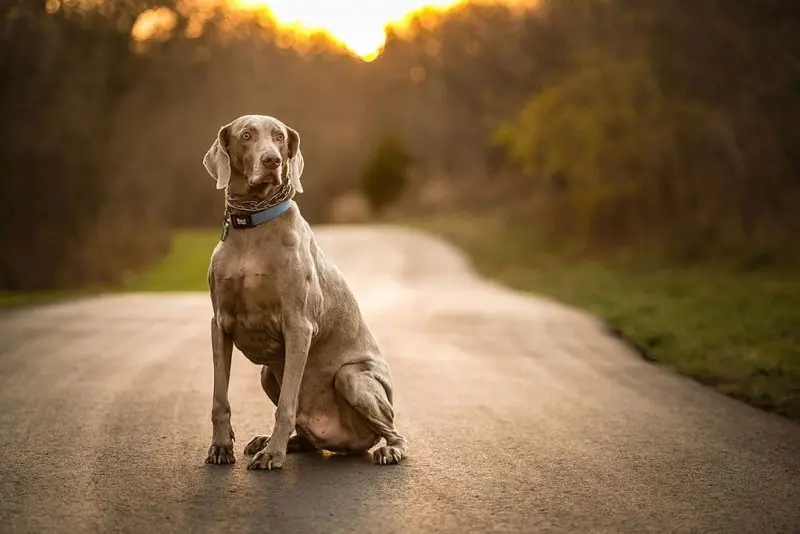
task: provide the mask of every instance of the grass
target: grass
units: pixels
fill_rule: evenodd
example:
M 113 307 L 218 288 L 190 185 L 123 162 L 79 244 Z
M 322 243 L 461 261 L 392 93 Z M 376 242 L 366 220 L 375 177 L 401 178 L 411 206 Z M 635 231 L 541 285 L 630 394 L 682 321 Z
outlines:
M 128 291 L 145 291 L 150 292 L 173 291 L 208 291 L 207 272 L 211 254 L 219 239 L 220 230 L 182 230 L 175 232 L 170 253 L 158 263 L 131 283 L 122 289 Z
M 412 225 L 438 233 L 465 249 L 472 257 L 480 272 L 511 287 L 548 296 L 589 311 L 601 317 L 648 356 L 724 393 L 800 422 L 800 274 L 768 269 L 744 271 L 729 264 L 688 267 L 658 266 L 641 259 L 623 258 L 596 260 L 570 256 L 564 248 L 554 249 L 524 230 L 511 231 L 498 221 L 457 217 L 412 221 Z
M 79 290 L 22 293 L 0 292 L 0 309 L 43 304 L 66 300 L 104 292 L 151 292 L 174 291 L 208 291 L 207 272 L 210 256 L 219 238 L 219 230 L 181 230 L 174 233 L 170 253 L 159 262 L 127 284 L 105 287 L 96 287 Z
M 53 291 L 31 292 L 0 292 L 0 309 L 12 308 L 45 304 L 84 296 L 91 293 L 89 291 L 79 290 L 73 291 Z

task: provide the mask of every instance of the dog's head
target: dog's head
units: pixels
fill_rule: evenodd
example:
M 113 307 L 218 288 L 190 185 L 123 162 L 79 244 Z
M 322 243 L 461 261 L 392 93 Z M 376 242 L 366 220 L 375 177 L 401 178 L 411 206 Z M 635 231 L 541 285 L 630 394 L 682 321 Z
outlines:
M 283 184 L 285 180 L 290 180 L 297 192 L 303 192 L 300 180 L 304 165 L 302 154 L 299 147 L 300 139 L 298 132 L 272 117 L 259 115 L 245 115 L 220 128 L 217 138 L 203 158 L 204 166 L 217 183 L 217 189 L 228 188 L 233 194 L 243 196 L 261 196 Z

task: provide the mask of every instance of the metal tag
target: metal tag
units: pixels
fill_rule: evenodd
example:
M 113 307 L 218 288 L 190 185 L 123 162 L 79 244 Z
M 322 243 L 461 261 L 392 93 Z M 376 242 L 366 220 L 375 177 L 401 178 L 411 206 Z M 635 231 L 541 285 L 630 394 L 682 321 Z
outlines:
M 225 240 L 228 234 L 229 230 L 229 223 L 227 218 L 223 219 L 222 231 L 220 239 L 221 241 Z

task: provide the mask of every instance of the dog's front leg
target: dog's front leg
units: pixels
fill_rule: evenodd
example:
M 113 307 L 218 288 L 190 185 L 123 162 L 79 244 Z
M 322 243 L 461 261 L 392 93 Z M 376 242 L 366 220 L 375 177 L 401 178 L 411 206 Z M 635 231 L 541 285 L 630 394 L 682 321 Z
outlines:
M 211 322 L 211 329 L 214 377 L 212 412 L 213 435 L 206 462 L 213 464 L 231 464 L 235 462 L 233 451 L 233 444 L 234 434 L 230 423 L 231 413 L 228 394 L 232 354 L 232 339 L 223 332 L 214 316 Z
M 287 447 L 289 438 L 295 427 L 299 393 L 312 336 L 313 329 L 311 323 L 305 318 L 294 317 L 284 322 L 285 362 L 278 405 L 276 411 L 274 428 L 271 438 L 263 449 L 255 454 L 248 466 L 248 469 L 275 469 L 283 467 L 286 457 Z

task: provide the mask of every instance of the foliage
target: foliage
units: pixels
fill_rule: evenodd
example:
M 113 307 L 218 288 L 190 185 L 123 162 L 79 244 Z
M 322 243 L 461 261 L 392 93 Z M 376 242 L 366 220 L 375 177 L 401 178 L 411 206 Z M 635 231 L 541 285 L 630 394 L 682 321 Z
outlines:
M 423 14 L 411 26 L 407 53 L 426 69 L 426 77 L 410 102 L 427 101 L 427 113 L 393 121 L 414 135 L 427 164 L 448 177 L 467 202 L 477 206 L 485 201 L 485 184 L 506 183 L 505 204 L 528 208 L 527 224 L 596 248 L 661 247 L 675 257 L 707 257 L 734 252 L 745 254 L 761 250 L 780 252 L 797 247 L 796 235 L 800 230 L 800 107 L 796 98 L 800 77 L 793 58 L 800 56 L 800 13 L 792 0 L 725 2 L 702 0 L 689 4 L 675 0 L 657 0 L 645 3 L 628 0 L 545 0 L 536 9 L 516 11 L 469 2 L 439 18 Z M 495 165 L 494 143 L 507 148 L 511 166 Z M 399 44 L 384 55 L 387 62 L 401 56 Z
M 704 191 L 697 184 L 707 183 L 717 175 L 733 175 L 737 155 L 729 153 L 718 132 L 726 127 L 716 111 L 695 102 L 673 100 L 662 92 L 648 63 L 640 60 L 589 63 L 563 81 L 542 91 L 528 101 L 514 120 L 500 127 L 495 140 L 508 147 L 511 156 L 528 172 L 546 181 L 558 176 L 563 181 L 561 198 L 552 198 L 560 212 L 570 217 L 571 231 L 578 237 L 596 240 L 621 240 L 629 243 L 658 236 L 665 240 L 678 235 L 687 243 L 701 245 L 689 241 L 695 235 L 705 238 L 709 232 L 723 233 L 727 228 L 717 226 L 730 222 L 721 217 L 708 220 L 704 228 L 692 211 L 694 206 L 702 206 L 703 199 L 714 191 Z M 739 209 L 735 198 L 725 198 L 734 203 L 719 207 L 718 215 Z M 689 218 L 677 224 L 671 219 L 676 211 Z
M 413 160 L 401 141 L 390 134 L 381 138 L 365 165 L 361 175 L 361 187 L 374 211 L 379 212 L 398 199 L 408 183 L 408 173 Z
M 3 51 L 0 71 L 5 82 L 0 90 L 0 112 L 4 118 L 0 127 L 0 168 L 4 177 L 0 182 L 0 216 L 3 230 L 0 234 L 0 248 L 9 252 L 0 256 L 0 287 L 7 289 L 51 288 L 113 278 L 150 260 L 165 250 L 168 233 L 149 212 L 144 183 L 130 183 L 131 176 L 113 160 L 115 123 L 132 87 L 126 82 L 144 75 L 142 61 L 129 53 L 127 32 L 94 11 L 46 13 L 44 3 L 19 1 L 4 4 L 0 42 Z
M 0 126 L 0 248 L 11 252 L 0 256 L 0 290 L 42 290 L 119 282 L 165 253 L 172 224 L 218 224 L 223 202 L 206 177 L 200 161 L 220 126 L 240 114 L 253 112 L 277 115 L 302 132 L 304 153 L 309 162 L 328 161 L 316 174 L 323 179 L 304 198 L 305 215 L 313 221 L 324 217 L 324 203 L 337 179 L 349 176 L 341 162 L 351 158 L 358 128 L 344 126 L 357 103 L 351 96 L 333 107 L 334 98 L 318 98 L 331 92 L 332 83 L 345 83 L 360 66 L 357 60 L 316 35 L 303 52 L 288 49 L 269 20 L 213 8 L 209 11 L 178 0 L 131 0 L 99 3 L 14 0 L 0 5 L 0 73 L 6 82 L 0 88 L 0 110 L 5 118 Z M 143 42 L 133 38 L 140 16 L 173 12 L 172 23 L 154 40 Z M 309 80 L 321 66 L 336 72 L 327 84 Z M 274 82 L 285 72 L 293 73 L 282 85 Z
M 0 291 L 0 309 L 48 303 L 110 292 L 162 292 L 191 291 L 202 292 L 208 290 L 207 276 L 210 256 L 219 239 L 220 230 L 177 230 L 172 234 L 168 254 L 137 274 L 119 282 L 93 285 L 74 290 L 23 292 L 8 292 Z
M 178 0 L 73 1 L 11 0 L 0 3 L 0 110 L 5 118 L 0 126 L 0 248 L 11 252 L 0 257 L 0 289 L 43 289 L 122 279 L 165 252 L 170 226 L 218 226 L 223 199 L 205 175 L 200 160 L 221 125 L 246 112 L 278 116 L 301 133 L 308 187 L 302 198 L 303 214 L 313 222 L 326 221 L 331 199 L 361 184 L 351 161 L 364 161 L 374 149 L 362 142 L 390 130 L 430 175 L 447 180 L 464 208 L 486 205 L 487 189 L 507 213 L 525 211 L 524 224 L 604 250 L 658 248 L 674 257 L 702 258 L 719 254 L 768 252 L 779 258 L 796 246 L 800 223 L 800 73 L 795 63 L 800 54 L 800 15 L 795 0 L 682 1 L 676 0 L 543 0 L 528 9 L 466 1 L 447 11 L 424 10 L 390 33 L 383 53 L 374 62 L 364 63 L 322 35 L 301 38 L 285 31 L 266 15 L 236 11 L 225 1 L 197 3 Z M 135 40 L 144 16 L 155 12 L 175 14 L 152 41 Z

